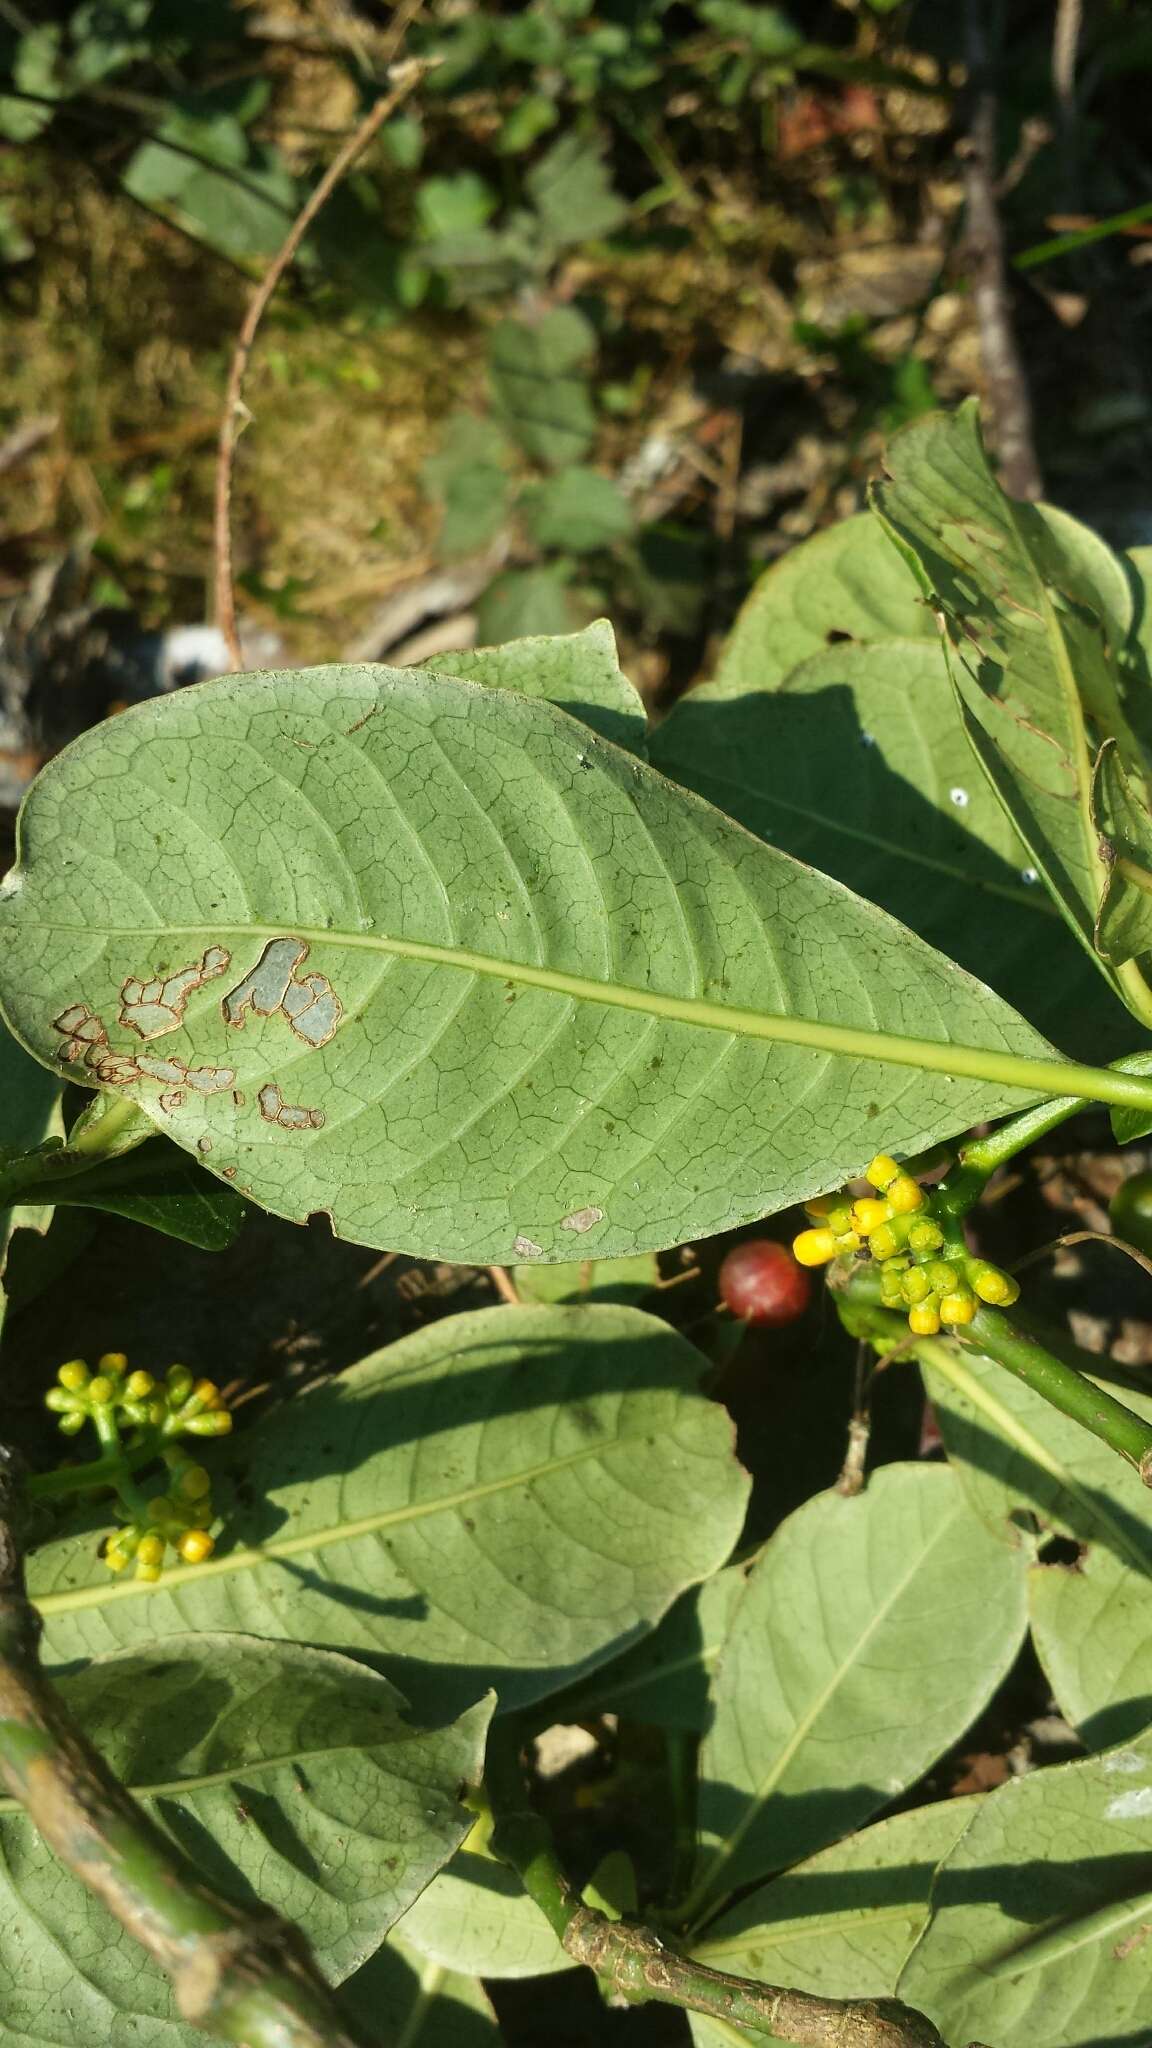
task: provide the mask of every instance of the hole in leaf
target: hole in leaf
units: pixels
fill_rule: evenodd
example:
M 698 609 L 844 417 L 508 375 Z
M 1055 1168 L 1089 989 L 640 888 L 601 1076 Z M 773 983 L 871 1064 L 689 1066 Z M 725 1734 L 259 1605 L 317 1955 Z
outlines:
M 1079 1567 L 1087 1552 L 1088 1546 L 1064 1535 L 1051 1535 L 1041 1545 L 1038 1552 L 1038 1561 L 1046 1566 L 1060 1566 L 1071 1569 Z

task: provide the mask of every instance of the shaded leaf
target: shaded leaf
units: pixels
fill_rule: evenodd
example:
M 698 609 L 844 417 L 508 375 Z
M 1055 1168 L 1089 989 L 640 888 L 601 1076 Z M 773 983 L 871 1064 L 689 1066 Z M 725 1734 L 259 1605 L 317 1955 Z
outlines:
M 1074 1565 L 1035 1563 L 1029 1575 L 1029 1606 L 1034 1644 L 1061 1709 L 1092 1747 L 1131 1734 L 1152 1720 L 1152 1646 L 1146 1624 L 1152 1568 L 1152 1495 L 1107 1447 L 995 1363 L 964 1354 L 924 1374 L 949 1457 L 976 1512 L 1005 1540 L 1028 1547 L 1028 1532 L 1069 1536 L 1085 1547 Z M 1125 1404 L 1152 1420 L 1152 1398 L 1124 1391 Z
M 47 1190 L 56 1206 L 89 1208 L 116 1215 L 205 1250 L 223 1250 L 234 1242 L 246 1212 L 245 1203 L 227 1184 L 213 1179 L 168 1141 L 160 1138 L 120 1157 L 100 1162 L 81 1175 L 47 1183 Z
M 595 332 L 582 315 L 570 306 L 553 307 L 534 323 L 504 319 L 493 329 L 489 344 L 489 367 L 494 392 L 509 431 L 528 455 L 553 468 L 579 460 L 592 440 L 596 423 L 585 372 L 597 349 Z
M 993 1791 L 942 1865 L 933 1888 L 931 1921 L 900 1979 L 899 1995 L 931 2017 L 950 2041 L 994 2041 L 997 2048 L 1116 2048 L 1144 2041 L 1152 1989 L 1152 1891 L 1149 1884 L 1148 1817 L 1152 1810 L 1152 1739 L 1146 1734 L 1127 1747 L 1086 1761 L 1038 1771 Z
M 413 1952 L 434 1964 L 454 1972 L 494 1979 L 542 1976 L 573 1967 L 540 1907 L 526 1893 L 517 1874 L 488 1851 L 474 1847 L 474 1834 L 432 1881 L 404 1916 L 397 1930 Z
M 1009 500 L 995 480 L 984 452 L 973 403 L 953 415 L 934 414 L 904 429 L 891 443 L 887 464 L 892 482 L 875 487 L 875 502 L 896 541 L 914 561 L 945 627 L 950 672 L 969 739 L 984 771 L 1070 924 L 1093 958 L 1096 917 L 1107 877 L 1091 813 L 1091 777 L 1096 745 L 1111 736 L 1119 743 L 1129 773 L 1143 765 L 1121 696 L 1121 654 L 1131 627 L 1131 590 L 1123 566 L 1099 538 L 1070 519 Z M 1137 1016 L 1152 1017 L 1152 996 L 1134 970 L 1117 971 L 1100 967 Z
M 659 1282 L 659 1268 L 655 1255 L 648 1253 L 626 1258 L 553 1265 L 519 1265 L 513 1269 L 513 1281 L 521 1295 L 529 1300 L 552 1302 L 595 1300 L 639 1303 Z
M 893 1997 L 903 1964 L 928 1919 L 930 1893 L 935 1870 L 962 1835 L 982 1802 L 971 1796 L 923 1806 L 878 1823 L 824 1851 L 749 1895 L 712 1925 L 692 1946 L 693 1955 L 710 1968 L 831 1998 Z M 692 2038 L 702 2048 L 729 2048 L 732 2033 L 703 2016 L 691 2015 Z M 774 2041 L 774 2035 L 756 2034 L 756 2041 Z
M 260 1902 L 304 1928 L 326 1973 L 337 1980 L 362 1963 L 466 1834 L 472 1817 L 457 1796 L 481 1772 L 490 1701 L 429 1735 L 415 1732 L 402 1719 L 402 1702 L 384 1681 L 348 1659 L 294 1645 L 269 1645 L 239 1637 L 198 1634 L 171 1639 L 159 1650 L 102 1660 L 61 1683 L 68 1705 L 117 1773 L 211 1883 L 241 1903 Z M 56 1863 L 13 1800 L 0 1800 L 0 1847 L 6 1880 L 0 1905 L 0 2019 L 7 2039 L 43 2043 L 88 2040 L 118 2048 L 178 2048 L 199 2040 L 174 2014 L 168 1980 L 80 1883 Z
M 577 554 L 607 547 L 633 530 L 634 519 L 628 501 L 615 481 L 588 467 L 579 465 L 561 470 L 521 498 L 520 511 L 532 539 L 541 547 L 555 547 Z
M 1152 817 L 1142 793 L 1128 779 L 1114 742 L 1110 741 L 1100 750 L 1092 786 L 1092 816 L 1106 857 L 1106 879 L 1097 919 L 1096 944 L 1103 957 L 1118 967 L 1152 949 Z
M 627 203 L 613 190 L 610 173 L 604 162 L 604 144 L 596 137 L 570 132 L 562 136 L 528 172 L 524 182 L 548 239 L 556 250 L 608 234 L 628 217 Z
M 564 561 L 524 570 L 510 570 L 493 579 L 477 605 L 477 621 L 480 638 L 495 645 L 521 638 L 570 637 L 581 612 L 570 591 L 571 565 Z
M 675 1730 L 703 1733 L 711 1722 L 714 1700 L 714 1673 L 747 1578 L 743 1566 L 732 1566 L 715 1575 L 680 1598 L 650 1637 L 555 1700 L 555 1719 L 577 1721 L 602 1712 L 618 1713 L 624 1719 Z
M 457 414 L 447 423 L 439 450 L 424 464 L 423 477 L 427 490 L 443 500 L 443 516 L 438 541 L 438 553 L 447 558 L 477 551 L 489 545 L 506 521 L 509 499 L 509 445 L 503 433 L 492 423 L 469 414 Z
M 906 1788 L 965 1730 L 1014 1662 L 1026 1625 L 1025 1558 L 982 1528 L 953 1474 L 943 1467 L 898 1464 L 880 1469 L 861 1496 L 817 1495 L 781 1525 L 753 1569 L 730 1628 L 715 1680 L 715 1716 L 701 1751 L 700 1856 L 688 1913 L 696 1921 L 730 1892 L 844 1834 Z
M 234 1504 L 218 1489 L 225 1529 L 208 1564 L 167 1570 L 157 1586 L 111 1579 L 87 1532 L 46 1544 L 31 1560 L 31 1588 L 45 1621 L 47 1653 L 57 1662 L 167 1637 L 191 1626 L 335 1645 L 384 1665 L 416 1706 L 441 1713 L 495 1684 L 504 1709 L 552 1692 L 650 1631 L 680 1593 L 724 1563 L 739 1533 L 748 1485 L 732 1454 L 730 1422 L 698 1389 L 702 1357 L 668 1326 L 631 1308 L 522 1307 L 457 1315 L 390 1346 L 333 1381 L 307 1391 L 212 1460 L 214 1474 L 229 1465 L 236 1482 Z
M 348 667 L 217 680 L 138 706 L 80 738 L 41 773 L 21 810 L 19 863 L 0 890 L 4 1010 L 40 1060 L 124 1093 L 209 1170 L 273 1211 L 299 1220 L 325 1209 L 342 1237 L 469 1264 L 629 1255 L 747 1222 L 859 1173 L 878 1141 L 909 1153 L 1028 1100 L 1036 1082 L 976 1079 L 1001 1052 L 1047 1057 L 1046 1043 L 984 988 L 878 911 L 766 846 L 557 709 L 523 695 L 417 671 Z M 917 1088 L 913 1067 L 947 1068 Z
M 503 2038 L 483 1987 L 475 1978 L 460 1976 L 422 1957 L 393 1933 L 373 1958 L 356 1973 L 343 1988 L 338 2001 L 353 2023 L 365 2029 L 370 2039 L 378 2032 L 382 2013 L 387 2015 L 395 2040 L 406 2048 L 498 2048 Z
M 528 638 L 505 644 L 446 653 L 429 661 L 427 669 L 551 702 L 618 746 L 638 754 L 644 753 L 647 718 L 642 699 L 620 669 L 613 630 L 606 620 L 598 620 L 577 634 Z

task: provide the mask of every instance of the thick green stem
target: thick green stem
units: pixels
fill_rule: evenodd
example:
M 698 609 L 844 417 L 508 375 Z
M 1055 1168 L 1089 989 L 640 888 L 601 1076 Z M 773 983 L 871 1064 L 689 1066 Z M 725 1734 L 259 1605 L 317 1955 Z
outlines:
M 25 1595 L 18 1518 L 20 1504 L 15 1459 L 0 1446 L 0 1783 L 20 1803 L 60 1862 L 98 1898 L 171 1977 L 179 2013 L 189 2024 L 243 2048 L 355 2048 L 298 1932 L 268 1914 L 253 1915 L 217 1897 L 109 1772 L 39 1671 L 37 1617 Z
M 984 1137 L 971 1141 L 961 1149 L 959 1156 L 962 1168 L 979 1177 L 982 1186 L 996 1169 L 1014 1157 L 1029 1144 L 1044 1136 L 1086 1106 L 1080 1096 L 1064 1095 L 1036 1105 L 1013 1117 Z M 1152 1074 L 1152 1052 L 1144 1051 L 1127 1056 L 1116 1063 L 1116 1071 L 1139 1075 Z
M 582 1904 L 562 1871 L 545 1822 L 531 1809 L 518 1763 L 505 1735 L 496 1737 L 488 1762 L 488 1784 L 496 1816 L 493 1849 L 514 1868 L 572 1960 L 591 1968 L 608 1989 L 635 2002 L 656 2001 L 707 2014 L 803 2048 L 947 2048 L 927 2017 L 893 1999 L 835 2000 L 764 1984 L 715 1971 L 679 1953 L 650 1928 L 614 1920 Z
M 1098 1438 L 1136 1469 L 1145 1485 L 1152 1486 L 1152 1425 L 1050 1352 L 996 1309 L 981 1308 L 972 1323 L 957 1334 L 963 1348 L 1000 1364 L 1032 1388 L 1040 1396 Z

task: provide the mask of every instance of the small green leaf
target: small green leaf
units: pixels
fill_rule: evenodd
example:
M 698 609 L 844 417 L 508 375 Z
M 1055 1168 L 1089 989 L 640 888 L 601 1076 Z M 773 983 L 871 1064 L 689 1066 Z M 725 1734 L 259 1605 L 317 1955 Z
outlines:
M 269 1645 L 236 1635 L 178 1636 L 141 1654 L 99 1660 L 60 1684 L 68 1706 L 118 1775 L 206 1878 L 241 1903 L 255 1893 L 267 1909 L 303 1927 L 326 1974 L 338 1980 L 364 1961 L 466 1835 L 472 1817 L 459 1800 L 460 1789 L 479 1780 L 491 1703 L 486 1700 L 434 1733 L 417 1733 L 403 1719 L 403 1702 L 384 1681 L 347 1658 L 295 1645 Z M 13 1800 L 0 1800 L 0 1847 L 6 1879 L 0 1910 L 0 1944 L 20 1966 L 0 1972 L 0 2022 L 6 2039 L 43 2043 L 101 2042 L 112 2048 L 183 2048 L 188 2030 L 175 2014 L 168 1980 L 80 1883 L 54 1860 Z
M 341 1236 L 472 1264 L 633 1255 L 753 1220 L 857 1174 L 878 1144 L 910 1152 L 1066 1085 L 1117 1101 L 1148 1083 L 1067 1070 L 1016 1013 L 877 910 L 765 845 L 548 703 L 417 670 L 345 667 L 217 680 L 142 705 L 82 736 L 40 774 L 20 814 L 20 860 L 0 889 L 1 988 L 7 1020 L 43 1063 L 121 1094 L 234 1190 L 296 1220 L 327 1210 Z M 911 1086 L 909 1068 L 932 1072 L 930 1085 Z
M 975 1511 L 1003 1540 L 1026 1546 L 1029 1529 L 1073 1538 L 1084 1547 L 1073 1569 L 1063 1562 L 1036 1563 L 1028 1578 L 1032 1637 L 1060 1708 L 1092 1747 L 1125 1737 L 1147 1724 L 1152 1696 L 1152 1642 L 1145 1624 L 1152 1567 L 1152 1494 L 1134 1481 L 1126 1486 L 1114 1452 L 995 1363 L 972 1356 L 951 1356 L 941 1347 L 925 1377 L 948 1453 Z M 1139 1414 L 1152 1420 L 1152 1398 L 1125 1390 L 1123 1400 Z
M 715 1682 L 715 1717 L 701 1751 L 699 1805 L 702 1850 L 685 1916 L 699 1923 L 726 1895 L 842 1835 L 907 1788 L 967 1727 L 1007 1672 L 1020 1648 L 1026 1624 L 1026 1558 L 984 1530 L 946 1467 L 898 1465 L 881 1468 L 860 1497 L 820 1494 L 794 1513 L 773 1536 L 753 1570 L 729 1631 Z
M 525 187 L 540 217 L 542 226 L 555 251 L 609 234 L 628 216 L 628 204 L 615 192 L 604 159 L 604 144 L 596 138 L 570 131 L 562 136 L 527 173 Z
M 488 348 L 492 385 L 506 425 L 525 452 L 551 468 L 580 460 L 594 436 L 595 420 L 586 373 L 596 350 L 596 333 L 575 307 L 555 307 L 533 323 L 504 319 L 493 330 Z
M 1148 1842 L 1148 1822 L 1152 1809 L 1152 1739 L 1145 1733 L 1129 1746 L 1082 1762 L 1041 1770 L 1002 1786 L 988 1797 L 942 1865 L 932 1890 L 932 1918 L 899 1981 L 899 1997 L 927 2013 L 951 2042 L 994 2041 L 997 2048 L 1120 2048 L 1144 2041 L 1152 1992 Z
M 633 530 L 633 516 L 627 500 L 615 482 L 589 467 L 576 466 L 559 471 L 521 499 L 520 511 L 531 537 L 542 547 L 556 547 L 577 555 L 609 546 Z
M 654 1254 L 641 1254 L 636 1257 L 555 1265 L 520 1265 L 513 1269 L 514 1284 L 525 1299 L 544 1302 L 591 1300 L 639 1303 L 659 1282 L 659 1267 Z
M 902 1967 L 928 1919 L 933 1874 L 980 1809 L 981 1799 L 969 1796 L 920 1807 L 878 1823 L 825 1850 L 750 1894 L 712 1925 L 693 1945 L 693 1957 L 713 1969 L 834 1999 L 893 1997 Z M 703 2016 L 691 2016 L 696 2048 L 731 2048 L 731 2033 Z M 756 2034 L 756 2041 L 773 2042 L 774 2036 Z
M 495 645 L 522 638 L 570 637 L 578 621 L 579 609 L 570 590 L 571 565 L 565 561 L 526 570 L 510 570 L 494 579 L 477 605 L 478 630 L 482 639 Z
M 331 1382 L 308 1391 L 213 1458 L 213 1472 L 235 1476 L 233 1502 L 223 1477 L 216 1491 L 225 1529 L 208 1564 L 168 1569 L 156 1586 L 113 1578 L 99 1559 L 94 1526 L 41 1547 L 30 1562 L 30 1584 L 46 1624 L 46 1654 L 61 1663 L 110 1647 L 158 1643 L 189 1626 L 335 1645 L 384 1665 L 418 1708 L 446 1712 L 494 1684 L 503 1710 L 557 1690 L 652 1629 L 679 1594 L 724 1563 L 739 1533 L 748 1486 L 732 1455 L 730 1422 L 699 1390 L 702 1356 L 664 1323 L 625 1307 L 524 1307 L 457 1315 L 394 1344 Z
M 508 516 L 510 484 L 509 471 L 510 447 L 503 433 L 492 422 L 461 412 L 447 422 L 438 451 L 424 465 L 423 480 L 430 494 L 443 500 L 443 515 L 437 550 L 445 558 L 472 553 L 486 547 L 501 530 Z
M 463 171 L 452 175 L 426 178 L 420 186 L 417 197 L 418 220 L 422 237 L 430 241 L 471 232 L 485 225 L 496 210 L 497 200 L 492 188 L 474 172 Z
M 577 634 L 524 638 L 505 644 L 446 653 L 427 662 L 428 670 L 516 692 L 554 704 L 615 745 L 642 756 L 645 750 L 647 716 L 642 699 L 619 668 L 614 634 L 607 620 L 598 620 Z
M 235 1241 L 246 1212 L 245 1202 L 227 1185 L 213 1179 L 168 1141 L 159 1138 L 119 1158 L 99 1162 L 83 1174 L 46 1183 L 46 1191 L 55 1205 L 95 1209 L 136 1222 L 204 1250 L 224 1250 Z
M 1091 811 L 1092 766 L 1096 747 L 1109 737 L 1117 741 L 1128 774 L 1139 773 L 1144 763 L 1122 699 L 1122 658 L 1132 623 L 1131 590 L 1124 567 L 1099 538 L 1070 518 L 1007 499 L 988 467 L 973 403 L 953 415 L 934 414 L 904 429 L 891 443 L 887 464 L 893 481 L 875 487 L 874 500 L 897 544 L 913 559 L 945 629 L 950 671 L 964 725 L 977 758 L 1073 930 L 1124 1001 L 1142 1021 L 1152 1021 L 1152 995 L 1133 964 L 1117 971 L 1102 963 L 1094 945 L 1097 914 L 1108 877 Z

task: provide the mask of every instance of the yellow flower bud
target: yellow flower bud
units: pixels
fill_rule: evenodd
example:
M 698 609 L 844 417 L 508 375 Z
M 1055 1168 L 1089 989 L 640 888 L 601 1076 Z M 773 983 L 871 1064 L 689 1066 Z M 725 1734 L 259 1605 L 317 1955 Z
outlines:
M 836 1243 L 834 1234 L 829 1227 L 821 1227 L 803 1231 L 794 1240 L 792 1246 L 793 1255 L 801 1266 L 815 1267 L 829 1262 L 836 1257 Z
M 138 1562 L 136 1567 L 135 1578 L 139 1581 L 147 1583 L 156 1583 L 161 1577 L 161 1565 Z
M 939 1313 L 941 1322 L 947 1325 L 962 1326 L 970 1323 L 976 1314 L 976 1304 L 971 1294 L 964 1292 L 949 1293 L 939 1299 Z
M 67 1414 L 62 1415 L 58 1426 L 62 1433 L 69 1435 L 75 1435 L 85 1426 L 86 1416 L 82 1411 L 74 1411 Z
M 851 1230 L 852 1226 L 852 1210 L 850 1204 L 841 1200 L 827 1212 L 826 1221 L 829 1228 L 838 1236 Z
M 960 1276 L 955 1266 L 949 1262 L 936 1260 L 929 1263 L 925 1270 L 933 1288 L 938 1293 L 942 1294 L 954 1292 L 960 1283 Z
M 205 1378 L 196 1382 L 192 1390 L 191 1398 L 200 1404 L 202 1409 L 210 1410 L 220 1407 L 221 1397 L 217 1385 L 209 1379 Z
M 126 1569 L 131 1560 L 114 1540 L 107 1545 L 104 1555 L 104 1561 L 107 1567 L 114 1573 L 119 1573 Z
M 77 1359 L 64 1364 L 58 1369 L 57 1378 L 60 1386 L 73 1393 L 78 1393 L 88 1385 L 90 1376 L 88 1367 L 84 1361 Z
M 129 1397 L 136 1401 L 142 1401 L 153 1392 L 156 1384 L 154 1376 L 142 1369 L 130 1374 L 126 1382 L 125 1391 Z
M 910 1215 L 922 1207 L 926 1199 L 923 1191 L 918 1182 L 906 1175 L 900 1174 L 888 1187 L 885 1192 L 893 1214 L 900 1216 Z
M 850 1255 L 862 1249 L 863 1240 L 856 1230 L 848 1230 L 835 1236 L 837 1255 Z
M 207 1436 L 228 1434 L 232 1431 L 233 1421 L 231 1413 L 223 1408 L 189 1417 L 183 1426 L 189 1433 Z
M 64 1415 L 68 1415 L 79 1412 L 83 1421 L 83 1412 L 79 1408 L 77 1396 L 64 1388 L 57 1386 L 49 1389 L 44 1398 L 46 1407 L 53 1412 Z
M 909 1307 L 913 1307 L 929 1299 L 933 1293 L 932 1285 L 922 1267 L 913 1267 L 903 1275 L 902 1284 L 903 1299 Z
M 107 1406 L 115 1399 L 118 1389 L 111 1378 L 102 1374 L 92 1378 L 87 1391 L 91 1402 L 96 1405 Z
M 883 1192 L 887 1190 L 889 1186 L 902 1172 L 898 1164 L 890 1155 L 878 1154 L 865 1170 L 865 1177 L 872 1186 Z
M 206 1561 L 212 1554 L 215 1548 L 214 1540 L 206 1531 L 195 1529 L 187 1532 L 181 1537 L 178 1546 L 179 1554 L 186 1564 L 195 1565 Z
M 837 1193 L 815 1197 L 803 1204 L 806 1214 L 814 1221 L 823 1221 L 834 1207 L 842 1206 L 842 1196 Z
M 115 1377 L 123 1374 L 127 1369 L 127 1361 L 126 1354 L 119 1352 L 109 1352 L 102 1355 L 98 1361 L 97 1372 Z
M 882 1262 L 891 1260 L 900 1250 L 899 1238 L 888 1222 L 871 1231 L 869 1238 L 869 1247 L 874 1259 Z
M 1011 1306 L 1019 1297 L 1020 1291 L 1019 1284 L 1007 1274 L 988 1262 L 975 1262 L 969 1265 L 968 1278 L 976 1294 L 983 1302 L 997 1306 Z
M 166 1546 L 163 1536 L 150 1534 L 145 1536 L 140 1540 L 136 1554 L 139 1564 L 146 1567 L 162 1565 Z
M 852 1204 L 852 1220 L 856 1229 L 867 1237 L 889 1221 L 889 1208 L 887 1202 L 873 1198 L 860 1198 Z
M 927 1254 L 940 1248 L 944 1241 L 944 1234 L 938 1223 L 930 1217 L 923 1217 L 916 1220 L 909 1229 L 908 1241 L 910 1249 L 917 1254 Z
M 934 1299 L 929 1299 L 910 1308 L 908 1316 L 909 1330 L 918 1337 L 928 1337 L 938 1334 L 941 1326 L 940 1319 Z

